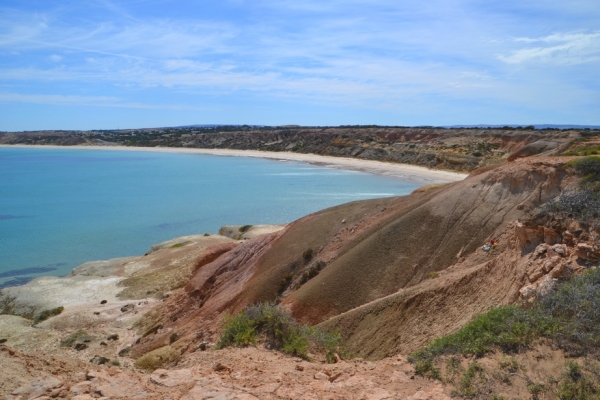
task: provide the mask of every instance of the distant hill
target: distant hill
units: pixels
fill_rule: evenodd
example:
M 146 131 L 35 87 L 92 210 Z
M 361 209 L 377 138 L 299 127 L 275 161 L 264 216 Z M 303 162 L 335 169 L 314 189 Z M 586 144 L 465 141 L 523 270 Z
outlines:
M 581 125 L 567 124 L 563 125 L 547 124 L 516 125 L 515 124 L 495 125 L 480 124 L 478 125 L 459 125 L 443 126 L 446 128 L 478 128 L 482 129 L 487 128 L 501 128 L 505 127 L 516 128 L 526 126 L 533 126 L 536 130 L 549 129 L 600 129 L 600 125 Z

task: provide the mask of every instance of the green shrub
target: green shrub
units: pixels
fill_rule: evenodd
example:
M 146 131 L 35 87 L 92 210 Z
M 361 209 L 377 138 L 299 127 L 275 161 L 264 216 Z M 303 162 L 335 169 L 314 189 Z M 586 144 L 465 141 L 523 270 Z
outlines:
M 584 222 L 589 222 L 600 217 L 600 196 L 595 185 L 586 185 L 586 187 L 574 190 L 564 192 L 557 198 L 546 203 L 538 209 L 538 216 L 547 215 L 558 217 L 564 216 Z
M 223 330 L 216 347 L 219 349 L 229 346 L 243 347 L 249 345 L 256 344 L 258 335 L 257 333 L 255 321 L 251 320 L 244 312 L 242 312 L 234 316 L 228 315 L 224 315 Z
M 410 355 L 409 360 L 415 364 L 415 368 L 424 368 L 425 362 L 434 360 L 438 356 L 445 354 L 457 354 L 481 356 L 497 347 L 510 351 L 517 351 L 527 347 L 535 338 L 546 337 L 555 340 L 559 347 L 572 351 L 574 349 L 583 354 L 598 354 L 600 349 L 600 268 L 595 268 L 563 284 L 557 289 L 539 300 L 529 311 L 514 305 L 494 309 L 477 317 L 454 334 L 437 339 L 425 348 Z M 507 364 L 501 368 L 517 369 L 518 365 Z
M 545 392 L 546 389 L 544 385 L 540 383 L 530 382 L 527 384 L 527 388 L 532 395 L 532 400 L 537 400 L 540 394 Z
M 415 374 L 428 378 L 441 380 L 440 370 L 437 368 L 432 360 L 420 360 L 415 363 Z
M 312 260 L 313 256 L 313 251 L 312 249 L 308 249 L 303 252 L 302 257 L 305 264 L 306 264 Z
M 328 361 L 333 361 L 335 352 L 340 347 L 341 339 L 338 333 L 329 333 L 300 324 L 294 320 L 289 312 L 282 307 L 271 303 L 262 303 L 247 308 L 234 316 L 226 315 L 224 319 L 222 332 L 216 347 L 220 349 L 229 346 L 243 347 L 256 344 L 260 338 L 265 341 L 268 346 L 282 351 L 285 353 L 306 358 L 309 348 L 325 351 Z
M 482 377 L 484 372 L 483 368 L 476 361 L 472 361 L 474 362 L 470 363 L 462 378 L 461 379 L 459 387 L 459 394 L 466 396 L 474 396 L 477 394 L 477 390 L 473 388 L 473 381 L 478 377 Z
M 561 323 L 549 335 L 559 339 L 559 344 L 566 343 L 579 346 L 585 348 L 586 352 L 596 352 L 600 346 L 600 269 L 596 268 L 587 271 L 583 274 L 574 278 L 560 286 L 557 290 L 540 300 L 538 308 L 542 313 Z
M 86 331 L 80 330 L 76 332 L 68 336 L 68 337 L 61 341 L 60 346 L 63 347 L 71 347 L 76 342 L 78 338 L 89 335 L 85 332 Z
M 590 156 L 598 154 L 600 154 L 600 145 L 595 145 L 597 146 L 583 146 L 569 151 L 564 154 L 567 156 Z
M 563 381 L 558 385 L 557 392 L 557 396 L 562 400 L 577 400 L 598 399 L 598 388 L 594 381 L 585 375 L 581 367 L 573 361 L 568 361 L 565 365 L 565 369 L 563 375 Z
M 566 166 L 575 168 L 578 172 L 584 175 L 583 182 L 595 182 L 600 181 L 600 157 L 596 156 L 590 156 L 583 158 L 570 161 Z
M 34 320 L 34 323 L 38 323 L 44 321 L 53 316 L 55 316 L 61 314 L 64 309 L 64 306 L 60 306 L 53 309 L 46 310 L 41 312 Z
M 246 232 L 254 226 L 252 225 L 244 225 L 239 228 L 239 232 L 241 233 L 245 233 Z
M 172 248 L 178 248 L 186 245 L 192 242 L 188 241 L 184 241 L 186 242 L 182 242 L 174 244 L 171 246 L 169 247 Z
M 425 349 L 419 351 L 411 356 L 411 360 L 430 359 L 442 354 L 460 354 L 481 356 L 496 346 L 509 350 L 517 350 L 529 344 L 541 331 L 549 328 L 550 321 L 544 321 L 543 317 L 533 312 L 527 311 L 515 306 L 508 306 L 494 309 L 476 318 L 454 334 L 437 339 Z

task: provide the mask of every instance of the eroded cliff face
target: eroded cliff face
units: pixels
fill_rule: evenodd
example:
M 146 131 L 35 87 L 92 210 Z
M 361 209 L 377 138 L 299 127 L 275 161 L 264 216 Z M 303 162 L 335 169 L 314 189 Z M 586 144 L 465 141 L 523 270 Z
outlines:
M 455 331 L 475 316 L 491 308 L 527 298 L 541 286 L 540 279 L 547 275 L 554 279 L 577 269 L 574 264 L 556 263 L 540 267 L 534 252 L 539 244 L 532 239 L 528 245 L 515 232 L 532 210 L 557 196 L 577 179 L 563 168 L 566 158 L 528 158 L 476 173 L 461 182 L 422 188 L 409 196 L 356 202 L 321 211 L 296 221 L 280 232 L 248 241 L 211 263 L 201 268 L 182 293 L 167 300 L 154 323 L 184 336 L 193 344 L 204 339 L 193 336 L 202 331 L 209 336 L 218 333 L 222 312 L 234 313 L 249 305 L 266 301 L 280 302 L 291 310 L 299 321 L 340 330 L 352 351 L 362 356 L 377 359 L 399 353 L 406 354 L 435 338 Z M 167 335 L 150 335 L 141 341 L 139 354 L 168 344 Z M 501 245 L 489 254 L 480 248 L 491 237 L 499 238 Z M 561 244 L 568 234 L 556 233 L 557 240 L 551 245 Z M 573 254 L 584 251 L 580 249 L 566 249 L 564 253 Z

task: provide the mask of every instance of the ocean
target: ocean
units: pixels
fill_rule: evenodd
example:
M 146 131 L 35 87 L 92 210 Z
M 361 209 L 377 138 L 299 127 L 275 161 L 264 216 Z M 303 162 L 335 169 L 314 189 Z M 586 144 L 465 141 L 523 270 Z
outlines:
M 315 211 L 354 200 L 407 194 L 423 184 L 416 181 L 408 182 L 395 178 L 322 167 L 300 163 L 241 157 L 227 157 L 180 153 L 70 149 L 0 148 L 0 287 L 22 284 L 35 277 L 45 275 L 64 276 L 82 262 L 143 254 L 154 244 L 180 236 L 201 233 L 216 233 L 222 225 L 269 224 L 287 223 Z

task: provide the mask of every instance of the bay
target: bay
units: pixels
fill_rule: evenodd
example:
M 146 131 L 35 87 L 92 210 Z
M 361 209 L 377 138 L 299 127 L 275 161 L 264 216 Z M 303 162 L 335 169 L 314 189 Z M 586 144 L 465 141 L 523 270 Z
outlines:
M 405 181 L 395 178 L 322 167 L 300 163 L 241 157 L 224 157 L 196 154 L 73 149 L 0 148 L 0 286 L 21 284 L 34 277 L 44 275 L 66 276 L 74 267 L 86 261 L 144 254 L 152 244 L 185 235 L 203 233 L 216 233 L 222 225 L 269 224 L 287 223 L 315 211 L 354 200 L 407 194 L 423 184 L 417 180 Z

